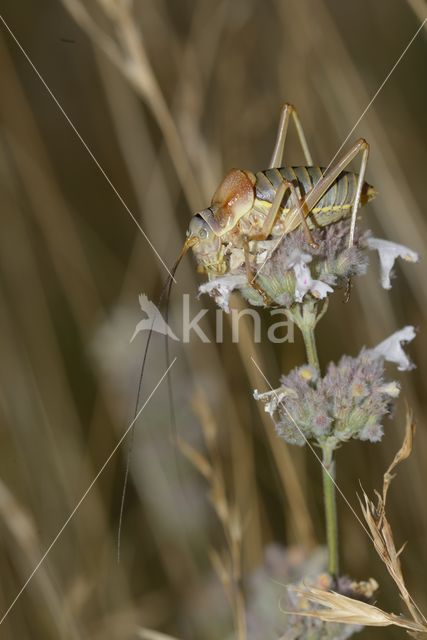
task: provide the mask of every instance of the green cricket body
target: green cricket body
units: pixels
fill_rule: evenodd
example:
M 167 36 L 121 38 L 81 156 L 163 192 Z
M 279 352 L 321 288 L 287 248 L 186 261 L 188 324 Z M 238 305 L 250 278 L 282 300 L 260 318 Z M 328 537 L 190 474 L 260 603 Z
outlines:
M 272 206 L 277 190 L 284 181 L 292 184 L 304 202 L 305 197 L 325 175 L 327 169 L 317 166 L 290 166 L 259 171 L 255 174 L 247 170 L 233 169 L 227 174 L 215 193 L 210 207 L 194 215 L 190 223 L 187 237 L 198 240 L 191 245 L 198 264 L 198 272 L 207 273 L 211 279 L 226 274 L 230 269 L 228 255 L 231 249 L 242 249 L 244 237 L 247 241 L 259 239 L 260 232 Z M 358 173 L 343 171 L 315 205 L 304 213 L 309 227 L 325 227 L 350 215 L 357 193 Z M 298 228 L 301 224 L 301 217 L 298 213 L 291 191 L 287 190 L 279 208 L 269 239 L 282 237 Z M 375 197 L 376 193 L 372 186 L 364 182 L 361 189 L 360 207 Z
M 326 169 L 318 166 L 298 166 L 269 169 L 256 173 L 256 192 L 253 212 L 266 216 L 270 208 L 277 190 L 284 180 L 292 183 L 300 192 L 302 197 L 309 193 L 318 182 L 324 177 Z M 358 174 L 353 172 L 343 172 L 326 192 L 307 216 L 307 221 L 310 227 L 318 226 L 322 227 L 338 221 L 348 216 L 356 198 Z M 285 196 L 275 225 L 272 232 L 273 237 L 292 231 L 299 226 L 300 220 L 296 219 L 289 229 L 286 218 L 295 205 L 292 201 L 291 194 L 288 190 Z M 362 187 L 360 205 L 362 206 L 375 197 L 376 193 L 372 186 L 365 182 Z

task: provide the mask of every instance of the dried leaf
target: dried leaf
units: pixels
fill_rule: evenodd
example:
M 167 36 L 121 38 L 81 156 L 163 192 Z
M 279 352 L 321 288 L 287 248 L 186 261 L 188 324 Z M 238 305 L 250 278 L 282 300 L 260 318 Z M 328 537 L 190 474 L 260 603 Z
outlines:
M 405 437 L 402 446 L 396 454 L 392 462 L 384 475 L 383 482 L 383 505 L 385 509 L 387 493 L 392 480 L 395 477 L 392 473 L 396 466 L 409 457 L 412 451 L 413 445 L 413 439 L 415 434 L 416 426 L 413 418 L 413 414 L 411 409 L 407 407 Z
M 216 513 L 218 517 L 225 529 L 229 528 L 230 519 L 228 502 L 227 501 L 222 483 L 218 482 L 213 482 L 211 490 L 209 494 Z
M 232 594 L 230 589 L 231 585 L 231 568 L 226 565 L 228 564 L 226 561 L 215 549 L 211 548 L 209 551 L 209 556 L 213 567 L 220 581 L 227 596 L 231 599 Z
M 178 639 L 169 635 L 145 628 L 139 628 L 137 632 L 138 636 L 142 640 L 178 640 Z
M 326 622 L 330 622 L 368 626 L 378 626 L 382 627 L 394 625 L 413 631 L 427 633 L 427 626 L 409 619 L 394 614 L 386 613 L 377 607 L 361 601 L 350 598 L 332 591 L 326 591 L 313 587 L 298 587 L 292 586 L 287 589 L 291 589 L 314 604 L 325 608 L 315 611 L 311 611 L 299 610 L 285 613 L 316 618 Z
M 192 400 L 192 404 L 193 410 L 199 419 L 205 440 L 207 446 L 212 454 L 215 447 L 216 449 L 217 433 L 217 427 L 210 407 L 207 399 L 203 391 L 200 388 L 193 397 Z
M 229 525 L 230 534 L 232 541 L 236 544 L 240 544 L 242 540 L 242 527 L 240 515 L 239 511 L 237 506 L 233 506 L 230 511 L 230 521 Z
M 383 492 L 381 496 L 376 490 L 377 506 L 371 501 L 363 490 L 363 501 L 359 498 L 362 512 L 371 533 L 373 543 L 377 552 L 395 583 L 415 623 L 424 626 L 426 619 L 407 590 L 402 571 L 400 557 L 406 543 L 397 550 L 394 540 L 392 529 L 385 514 L 387 493 L 394 476 L 392 472 L 400 462 L 408 458 L 412 450 L 415 427 L 411 410 L 407 409 L 406 429 L 403 443 L 383 477 Z

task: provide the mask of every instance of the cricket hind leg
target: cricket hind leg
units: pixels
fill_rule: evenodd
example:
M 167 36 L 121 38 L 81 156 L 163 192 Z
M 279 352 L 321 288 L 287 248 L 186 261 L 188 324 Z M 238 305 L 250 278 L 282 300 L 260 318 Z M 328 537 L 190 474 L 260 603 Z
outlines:
M 304 196 L 301 203 L 295 207 L 287 214 L 284 229 L 273 250 L 273 254 L 278 247 L 286 234 L 294 230 L 299 226 L 301 213 L 305 216 L 309 214 L 338 177 L 348 166 L 361 151 L 362 153 L 362 160 L 356 190 L 356 195 L 352 206 L 349 239 L 349 248 L 354 244 L 354 235 L 357 213 L 359 206 L 366 168 L 369 156 L 369 145 L 365 139 L 361 138 L 355 142 L 353 146 L 332 165 L 329 165 L 323 177 Z M 254 277 L 256 278 L 269 258 L 267 258 L 259 267 Z M 346 299 L 348 299 L 351 283 L 350 281 L 347 286 L 347 290 Z
M 349 247 L 353 246 L 357 213 L 360 203 L 361 193 L 369 155 L 369 144 L 363 139 L 359 139 L 348 152 L 341 157 L 325 174 L 322 178 L 293 210 L 289 224 L 295 224 L 293 219 L 307 216 L 337 178 L 347 167 L 360 151 L 362 153 L 362 157 L 355 198 L 352 206 L 349 239 Z M 290 118 L 294 121 L 300 143 L 308 166 L 313 166 L 312 157 L 307 142 L 302 125 L 295 107 L 289 103 L 285 103 L 282 109 L 275 145 L 270 163 L 270 168 L 277 168 L 282 165 L 284 149 Z M 266 236 L 266 231 L 272 229 L 281 203 L 286 192 L 286 188 L 284 188 L 280 199 L 279 189 L 276 194 L 278 202 L 274 199 L 273 206 L 268 217 L 263 226 L 262 235 Z M 288 232 L 287 228 L 284 233 Z M 293 228 L 297 226 L 298 222 Z
M 272 205 L 267 217 L 264 222 L 260 233 L 256 235 L 253 239 L 260 240 L 266 240 L 271 233 L 273 228 L 281 205 L 286 192 L 288 189 L 290 191 L 292 200 L 300 215 L 300 221 L 303 226 L 306 242 L 313 247 L 317 247 L 307 223 L 306 216 L 303 207 L 303 201 L 298 188 L 293 183 L 283 179 L 283 180 L 276 192 Z
M 366 140 L 362 138 L 355 142 L 350 150 L 331 167 L 320 181 L 313 188 L 307 195 L 306 200 L 306 204 L 312 209 L 334 181 L 337 179 L 341 172 L 345 170 L 354 158 L 361 152 L 362 156 L 358 177 L 355 197 L 352 205 L 350 227 L 348 243 L 349 248 L 353 247 L 357 215 L 360 204 L 361 196 L 369 155 L 370 147 Z M 345 288 L 344 301 L 346 303 L 350 300 L 352 284 L 351 277 L 348 277 Z M 320 192 L 320 198 L 317 196 Z M 310 201 L 313 200 L 313 205 Z M 313 192 L 317 190 L 315 194 Z
M 303 211 L 304 215 L 308 215 L 339 176 L 357 156 L 362 151 L 362 160 L 356 188 L 356 194 L 352 204 L 350 229 L 349 236 L 349 246 L 352 246 L 354 239 L 354 235 L 357 213 L 360 203 L 361 195 L 367 163 L 369 155 L 369 144 L 362 138 L 355 142 L 351 148 L 332 165 L 329 165 L 322 178 L 303 197 L 301 205 L 293 208 L 287 215 L 283 236 L 292 231 L 300 224 L 301 208 Z
M 366 171 L 367 164 L 369 156 L 369 144 L 362 138 L 356 145 L 359 143 L 360 151 L 362 152 L 362 156 L 354 203 L 352 208 L 348 246 L 350 249 L 353 245 L 356 225 L 357 213 L 360 204 L 361 194 L 364 182 L 364 178 Z M 352 286 L 352 280 L 350 275 L 347 279 L 344 296 L 344 303 L 348 303 L 350 299 Z M 356 153 L 357 156 L 358 151 Z
M 357 211 L 359 207 L 366 169 L 369 157 L 369 144 L 365 140 L 361 139 L 358 143 L 362 152 L 362 156 L 355 198 L 352 209 L 351 216 L 351 220 L 349 238 L 348 246 L 351 247 L 354 243 L 354 238 L 357 214 Z
M 294 106 L 286 102 L 282 108 L 281 115 L 274 148 L 270 163 L 269 168 L 277 168 L 282 166 L 283 160 L 284 149 L 290 118 L 292 117 L 297 133 L 298 137 L 305 159 L 307 166 L 312 166 L 313 164 L 312 158 L 303 128 L 297 112 Z

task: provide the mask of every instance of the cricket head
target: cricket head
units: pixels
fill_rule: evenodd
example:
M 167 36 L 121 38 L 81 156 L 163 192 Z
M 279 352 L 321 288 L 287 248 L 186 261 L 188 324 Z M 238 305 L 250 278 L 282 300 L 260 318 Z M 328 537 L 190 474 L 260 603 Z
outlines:
M 252 172 L 233 168 L 225 177 L 215 192 L 209 207 L 195 214 L 191 220 L 187 234 L 186 247 L 191 247 L 198 263 L 198 272 L 222 275 L 226 269 L 224 257 L 224 247 L 221 240 L 222 236 L 235 228 L 239 220 L 252 209 L 255 198 L 255 188 L 256 177 Z
M 191 246 L 197 262 L 197 270 L 202 273 L 213 273 L 220 274 L 225 272 L 225 264 L 221 239 L 213 230 L 202 214 L 205 214 L 208 218 L 212 213 L 210 209 L 207 209 L 194 215 L 191 220 L 188 228 L 185 246 L 189 247 Z

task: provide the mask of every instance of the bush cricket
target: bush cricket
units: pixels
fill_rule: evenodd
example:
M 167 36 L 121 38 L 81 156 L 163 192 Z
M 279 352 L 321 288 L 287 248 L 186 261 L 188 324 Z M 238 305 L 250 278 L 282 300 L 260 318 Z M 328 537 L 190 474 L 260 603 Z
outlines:
M 357 140 L 352 147 L 335 162 L 326 168 L 314 165 L 297 111 L 291 104 L 285 104 L 282 109 L 276 141 L 269 168 L 255 173 L 248 170 L 232 169 L 225 177 L 216 191 L 209 207 L 195 214 L 191 219 L 182 255 L 192 246 L 198 266 L 198 271 L 207 274 L 210 280 L 230 272 L 230 255 L 235 247 L 244 250 L 246 272 L 249 283 L 262 293 L 250 262 L 249 243 L 255 241 L 276 240 L 275 249 L 282 237 L 302 225 L 307 243 L 314 245 L 310 229 L 316 226 L 323 227 L 351 215 L 349 246 L 353 245 L 357 210 L 376 195 L 374 188 L 364 181 L 370 146 L 364 139 Z M 289 124 L 292 117 L 306 161 L 305 167 L 282 166 L 285 143 Z M 359 173 L 345 171 L 349 164 L 361 152 L 361 164 Z

